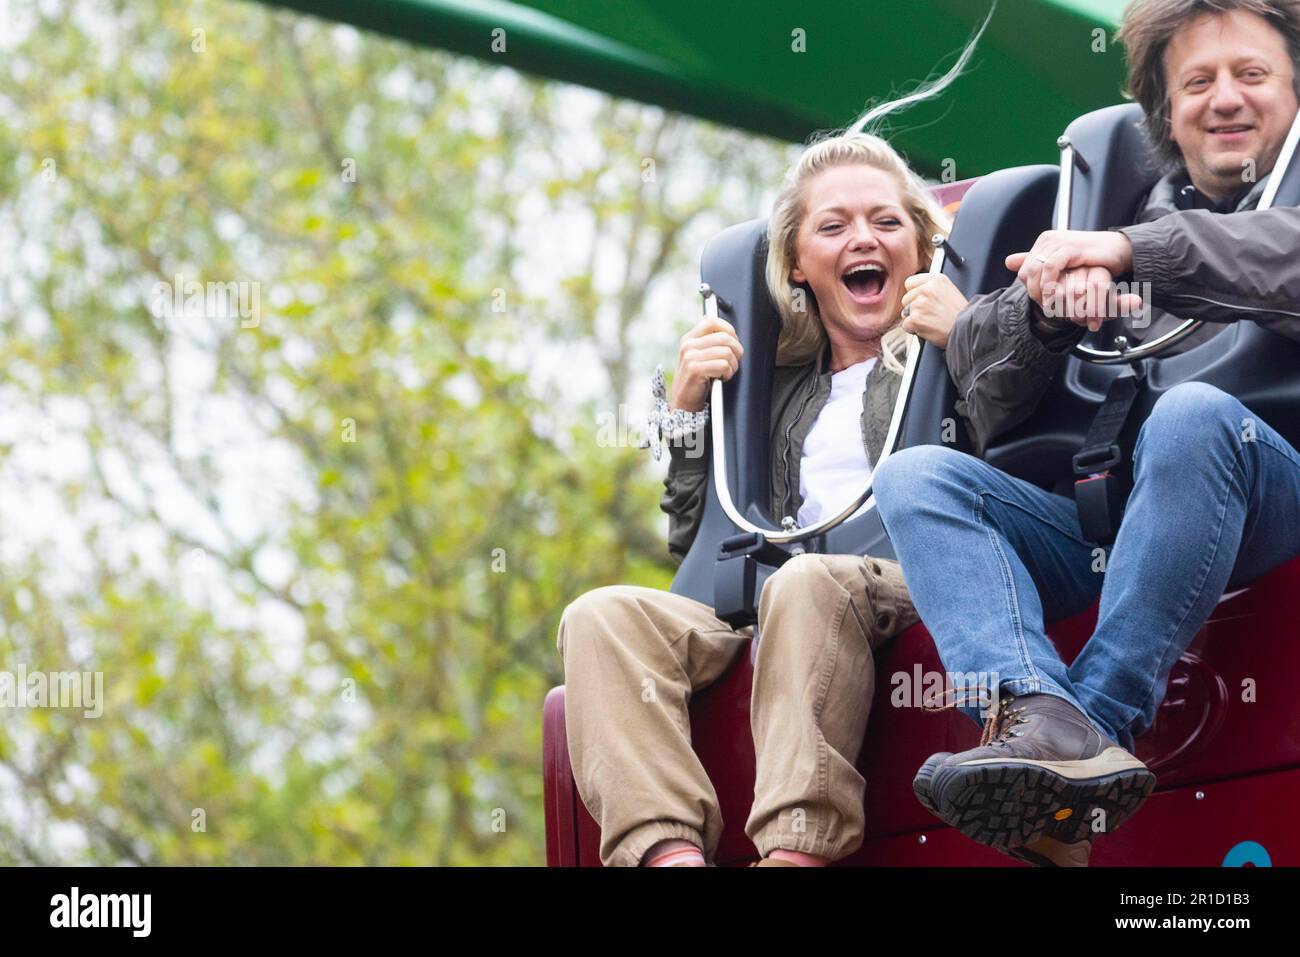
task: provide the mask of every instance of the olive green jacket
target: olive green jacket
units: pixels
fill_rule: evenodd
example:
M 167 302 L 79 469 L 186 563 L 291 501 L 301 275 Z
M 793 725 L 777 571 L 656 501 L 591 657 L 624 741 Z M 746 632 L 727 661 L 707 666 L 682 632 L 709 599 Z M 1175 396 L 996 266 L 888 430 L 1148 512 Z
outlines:
M 804 365 L 776 367 L 773 386 L 770 443 L 772 453 L 770 514 L 779 522 L 786 516 L 796 517 L 803 501 L 800 492 L 800 467 L 805 439 L 829 397 L 831 386 L 828 351 L 824 349 L 818 360 Z M 703 512 L 710 461 L 707 444 L 701 436 L 691 436 L 691 440 L 669 443 L 670 462 L 659 507 L 669 516 L 668 549 L 679 564 L 695 539 Z M 902 378 L 878 360 L 866 378 L 860 434 L 868 457 L 873 464 L 880 459 Z

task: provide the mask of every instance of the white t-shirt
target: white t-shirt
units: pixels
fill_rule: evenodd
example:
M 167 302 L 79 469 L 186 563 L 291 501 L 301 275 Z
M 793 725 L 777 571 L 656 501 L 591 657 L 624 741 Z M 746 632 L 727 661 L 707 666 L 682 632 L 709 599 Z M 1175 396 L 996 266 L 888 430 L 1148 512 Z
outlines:
M 864 447 L 861 426 L 866 380 L 878 358 L 872 357 L 832 375 L 830 394 L 808 434 L 803 447 L 800 468 L 800 491 L 803 501 L 797 516 L 797 524 L 804 528 L 837 513 L 849 504 L 865 488 L 873 467 Z M 866 506 L 865 501 L 854 517 L 862 514 Z

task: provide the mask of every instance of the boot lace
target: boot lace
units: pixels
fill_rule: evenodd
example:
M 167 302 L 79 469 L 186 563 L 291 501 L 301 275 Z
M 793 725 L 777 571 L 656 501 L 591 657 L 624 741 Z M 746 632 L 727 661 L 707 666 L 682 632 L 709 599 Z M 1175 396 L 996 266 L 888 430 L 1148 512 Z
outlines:
M 1024 733 L 1015 729 L 1017 725 L 1028 723 L 1028 719 L 1024 715 L 1024 706 L 1008 707 L 1016 698 L 1008 697 L 1001 702 L 998 708 L 991 711 L 986 721 L 979 746 L 992 746 L 1005 747 L 1013 737 L 1020 737 Z
M 1018 725 L 1028 723 L 1023 706 L 1011 707 L 1017 698 L 1013 695 L 1008 695 L 995 703 L 988 713 L 978 747 L 991 746 L 1005 747 L 1013 737 L 1020 737 L 1024 733 L 1016 729 Z M 978 698 L 973 701 L 968 697 L 959 700 L 955 698 L 938 706 L 923 706 L 924 711 L 934 713 L 946 711 L 970 703 L 983 704 Z

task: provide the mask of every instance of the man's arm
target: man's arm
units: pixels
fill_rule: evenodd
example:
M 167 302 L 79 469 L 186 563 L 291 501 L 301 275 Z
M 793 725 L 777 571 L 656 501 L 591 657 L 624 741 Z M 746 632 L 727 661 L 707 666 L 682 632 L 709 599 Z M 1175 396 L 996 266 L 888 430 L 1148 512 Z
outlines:
M 1041 304 L 1063 293 L 1071 301 L 1089 285 L 1108 285 L 1111 277 L 1131 273 L 1136 282 L 1151 284 L 1151 302 L 1184 317 L 1224 323 L 1247 318 L 1300 341 L 1300 209 L 1288 208 L 1220 215 L 1204 210 L 1176 212 L 1147 224 L 1111 231 L 1049 231 L 1042 234 L 1032 250 L 1007 257 L 1007 268 L 1018 271 L 1018 281 L 1009 288 L 972 300 L 953 325 L 946 357 L 950 374 L 958 390 L 957 411 L 968 421 L 977 452 L 982 455 L 990 441 L 1027 418 L 1089 323 L 1086 310 L 1077 310 L 1070 321 L 1044 317 Z M 1135 309 L 1136 297 L 1127 294 L 1119 299 L 1121 309 Z M 1104 287 L 1092 302 L 1109 303 Z
M 1071 347 L 1081 338 L 1085 330 L 1071 324 L 1061 328 L 1048 322 L 1029 297 L 1026 287 L 1017 282 L 1010 287 L 975 298 L 960 313 L 951 330 L 945 356 L 949 372 L 957 388 L 956 410 L 966 421 L 977 453 L 982 456 L 993 439 L 1024 421 L 1033 412 L 1051 380 L 1064 363 Z
M 1281 208 L 1219 215 L 1206 210 L 1181 211 L 1146 224 L 1118 229 L 1131 242 L 1133 279 L 1139 283 L 1150 283 L 1152 303 L 1184 317 L 1222 323 L 1248 319 L 1291 338 L 1300 340 L 1300 208 Z
M 1079 290 L 1101 284 L 1100 294 L 1090 300 L 1100 305 L 1110 303 L 1104 289 L 1110 278 L 1128 274 L 1138 283 L 1149 283 L 1152 303 L 1184 317 L 1222 323 L 1249 319 L 1292 338 L 1300 339 L 1300 208 L 1286 207 L 1220 215 L 1206 210 L 1179 211 L 1144 224 L 1108 231 L 1048 231 L 1041 235 L 1030 252 L 1013 254 L 1006 260 L 1035 301 L 1042 302 L 1053 292 Z M 1119 297 L 1120 310 L 1132 310 L 1138 297 L 1128 294 Z M 1085 318 L 1091 310 L 1076 312 L 1074 322 L 1096 322 Z

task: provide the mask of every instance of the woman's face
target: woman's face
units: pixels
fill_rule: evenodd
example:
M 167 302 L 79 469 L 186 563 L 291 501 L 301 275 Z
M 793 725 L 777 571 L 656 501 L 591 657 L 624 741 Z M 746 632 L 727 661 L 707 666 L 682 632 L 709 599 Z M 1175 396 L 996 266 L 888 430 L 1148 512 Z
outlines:
M 899 187 L 890 174 L 864 164 L 828 168 L 809 180 L 805 188 L 805 214 L 796 238 L 796 263 L 790 278 L 811 288 L 832 346 L 876 341 L 898 321 L 905 279 L 921 270 L 916 226 L 905 208 Z

